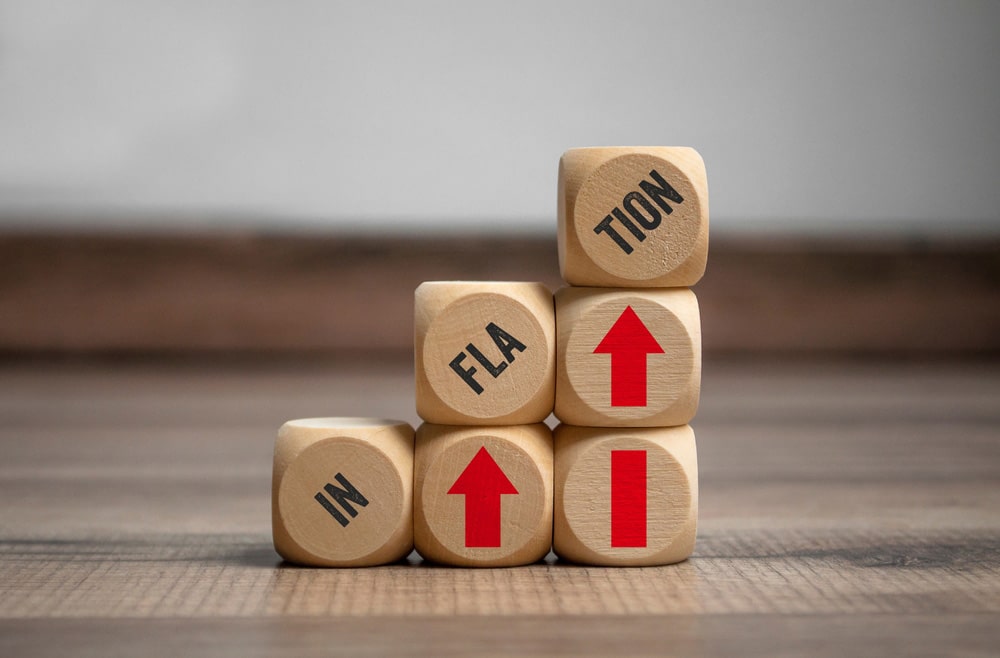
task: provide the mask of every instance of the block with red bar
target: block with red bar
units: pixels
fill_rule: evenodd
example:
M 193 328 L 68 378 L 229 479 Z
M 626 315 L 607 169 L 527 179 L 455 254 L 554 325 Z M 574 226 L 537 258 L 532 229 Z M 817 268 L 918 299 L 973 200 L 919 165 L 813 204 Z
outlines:
M 513 566 L 533 563 L 545 556 L 550 549 L 552 533 L 552 432 L 543 424 L 491 427 L 441 425 L 425 423 L 417 431 L 414 460 L 414 544 L 421 556 L 430 561 L 459 566 Z
M 567 287 L 556 292 L 557 344 L 557 376 L 555 414 L 563 422 L 580 426 L 605 427 L 647 427 L 684 425 L 692 419 L 697 409 L 700 392 L 701 366 L 701 338 L 699 309 L 695 294 L 685 289 L 620 289 Z
M 645 566 L 675 563 L 689 557 L 694 548 L 697 525 L 698 489 L 696 443 L 691 426 L 648 428 L 605 428 L 581 427 L 562 424 L 555 431 L 554 487 L 554 550 L 561 558 L 584 564 L 615 566 Z

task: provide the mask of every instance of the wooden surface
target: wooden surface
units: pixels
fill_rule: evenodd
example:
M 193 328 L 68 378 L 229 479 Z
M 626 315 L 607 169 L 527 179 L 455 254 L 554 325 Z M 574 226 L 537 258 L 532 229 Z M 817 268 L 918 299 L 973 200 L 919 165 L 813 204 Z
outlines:
M 245 234 L 188 235 L 0 234 L 0 352 L 141 354 L 160 351 L 251 352 L 322 352 L 365 349 L 413 350 L 413 290 L 424 280 L 480 279 L 541 281 L 554 290 L 560 286 L 554 221 L 550 236 L 338 236 Z M 877 239 L 832 240 L 712 238 L 707 272 L 695 289 L 701 305 L 705 349 L 710 353 L 745 351 L 812 353 L 1000 353 L 1000 242 L 995 238 L 933 242 Z
M 693 558 L 676 566 L 624 569 L 575 567 L 555 560 L 521 568 L 486 570 L 428 567 L 413 557 L 399 565 L 359 570 L 320 570 L 283 566 L 271 547 L 269 502 L 272 448 L 276 430 L 288 418 L 346 414 L 399 417 L 414 424 L 411 361 L 318 361 L 255 363 L 155 362 L 110 364 L 7 362 L 0 371 L 0 656 L 218 655 L 222 656 L 403 655 L 892 655 L 996 655 L 1000 631 L 1000 363 L 951 363 L 715 361 L 705 363 L 703 404 L 696 420 L 700 472 L 700 528 Z

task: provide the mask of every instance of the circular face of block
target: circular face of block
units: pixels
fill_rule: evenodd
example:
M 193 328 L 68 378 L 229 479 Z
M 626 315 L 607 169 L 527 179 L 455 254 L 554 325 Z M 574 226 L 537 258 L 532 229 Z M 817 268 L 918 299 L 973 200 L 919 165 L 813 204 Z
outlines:
M 560 255 L 564 278 L 571 284 L 622 287 L 676 287 L 693 285 L 703 274 L 707 257 L 708 231 L 708 204 L 704 162 L 694 149 L 662 147 L 613 147 L 606 148 L 574 149 L 564 154 L 560 169 Z
M 273 531 L 276 550 L 288 561 L 317 566 L 367 566 L 399 560 L 412 550 L 412 466 L 413 430 L 408 424 L 398 421 L 356 418 L 319 418 L 290 421 L 281 428 L 276 444 L 272 504 Z
M 662 428 L 584 428 L 560 425 L 555 434 L 555 510 L 554 550 L 562 558 L 586 564 L 630 566 L 668 564 L 689 558 L 694 546 L 697 523 L 697 461 L 694 434 L 689 426 Z
M 551 293 L 540 283 L 429 282 L 421 285 L 416 292 L 416 342 L 417 408 L 419 416 L 430 422 L 470 425 L 477 424 L 519 424 L 539 422 L 551 413 L 554 397 L 555 349 L 554 311 Z
M 551 545 L 552 509 L 552 442 L 550 430 L 544 424 L 486 428 L 423 424 L 418 430 L 415 464 L 415 542 L 418 552 L 426 559 L 444 564 L 463 566 L 514 566 L 536 562 L 547 554 Z
M 557 321 L 559 326 L 557 391 L 555 413 L 563 422 L 585 426 L 672 426 L 686 424 L 696 414 L 700 391 L 701 352 L 699 312 L 696 297 L 688 290 L 632 290 L 565 288 L 557 293 Z

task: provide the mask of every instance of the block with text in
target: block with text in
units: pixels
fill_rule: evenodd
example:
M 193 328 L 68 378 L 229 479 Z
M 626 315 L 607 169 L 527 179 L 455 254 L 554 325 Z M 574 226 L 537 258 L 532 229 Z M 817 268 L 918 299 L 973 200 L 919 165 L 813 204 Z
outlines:
M 584 426 L 669 426 L 686 424 L 695 415 L 699 401 L 701 372 L 701 340 L 699 311 L 696 296 L 688 289 L 619 289 L 566 287 L 555 294 L 558 332 L 556 415 L 562 422 Z
M 275 550 L 287 561 L 314 566 L 369 566 L 392 562 L 407 556 L 413 547 L 413 483 L 412 479 L 414 430 L 405 422 L 379 419 L 341 417 L 291 420 L 280 428 L 275 446 L 272 488 L 272 527 Z
M 555 322 L 552 294 L 543 284 L 524 282 L 424 282 L 415 291 L 415 359 L 417 412 L 424 421 L 460 425 L 528 424 L 542 421 L 551 413 L 554 399 L 555 363 Z
M 640 566 L 670 564 L 686 559 L 693 551 L 697 527 L 698 483 L 695 437 L 690 426 L 646 428 L 589 428 L 562 424 L 555 429 L 555 455 L 554 550 L 561 558 L 584 564 L 616 566 Z
M 438 563 L 462 566 L 513 566 L 533 563 L 544 557 L 550 549 L 552 536 L 552 434 L 545 424 L 492 427 L 439 425 L 426 423 L 417 429 L 414 470 L 414 535 L 416 550 L 426 559 Z
M 563 278 L 571 285 L 610 287 L 685 287 L 694 285 L 703 275 L 707 261 L 709 216 L 707 180 L 704 162 L 698 152 L 688 147 L 598 147 L 571 149 L 562 156 L 559 166 L 558 201 L 558 238 L 560 266 Z

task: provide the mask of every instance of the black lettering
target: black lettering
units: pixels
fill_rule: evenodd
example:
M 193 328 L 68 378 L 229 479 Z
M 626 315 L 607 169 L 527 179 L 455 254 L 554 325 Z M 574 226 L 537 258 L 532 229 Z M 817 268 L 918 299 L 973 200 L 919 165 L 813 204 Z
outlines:
M 331 484 L 325 484 L 324 489 L 328 495 L 336 501 L 353 518 L 359 514 L 350 503 L 354 503 L 362 507 L 367 506 L 369 501 L 339 472 L 335 477 L 337 481 L 344 489 L 337 488 Z
M 466 357 L 465 353 L 461 351 L 449 364 L 452 370 L 456 372 L 477 395 L 480 395 L 484 389 L 474 378 L 474 373 L 478 372 L 474 366 L 467 369 L 463 368 L 460 364 Z
M 498 377 L 506 368 L 508 364 L 502 361 L 499 365 L 495 365 L 472 344 L 470 342 L 466 348 L 468 351 L 489 373 L 494 378 Z
M 631 254 L 633 249 L 615 229 L 610 226 L 613 219 L 611 215 L 607 215 L 594 229 L 595 234 L 607 233 L 626 254 Z
M 619 208 L 615 208 L 612 213 L 640 242 L 644 241 L 646 237 L 645 233 L 640 230 Z
M 500 351 L 509 363 L 514 361 L 514 350 L 522 352 L 526 350 L 526 346 L 494 323 L 490 322 L 485 329 L 489 334 Z
M 656 170 L 652 170 L 649 175 L 659 184 L 659 187 L 650 182 L 644 180 L 639 183 L 642 190 L 667 214 L 671 214 L 673 210 L 664 199 L 668 199 L 676 203 L 683 203 L 684 199 Z
M 345 527 L 349 524 L 349 520 L 324 496 L 322 492 L 320 492 L 315 495 L 315 500 L 321 504 L 324 508 L 333 518 L 339 522 L 341 526 Z
M 624 197 L 622 204 L 632 217 L 644 227 L 648 230 L 652 230 L 658 227 L 661 222 L 661 215 L 657 209 L 639 192 L 633 191 Z M 637 202 L 650 215 L 648 220 L 639 209 L 634 206 Z

